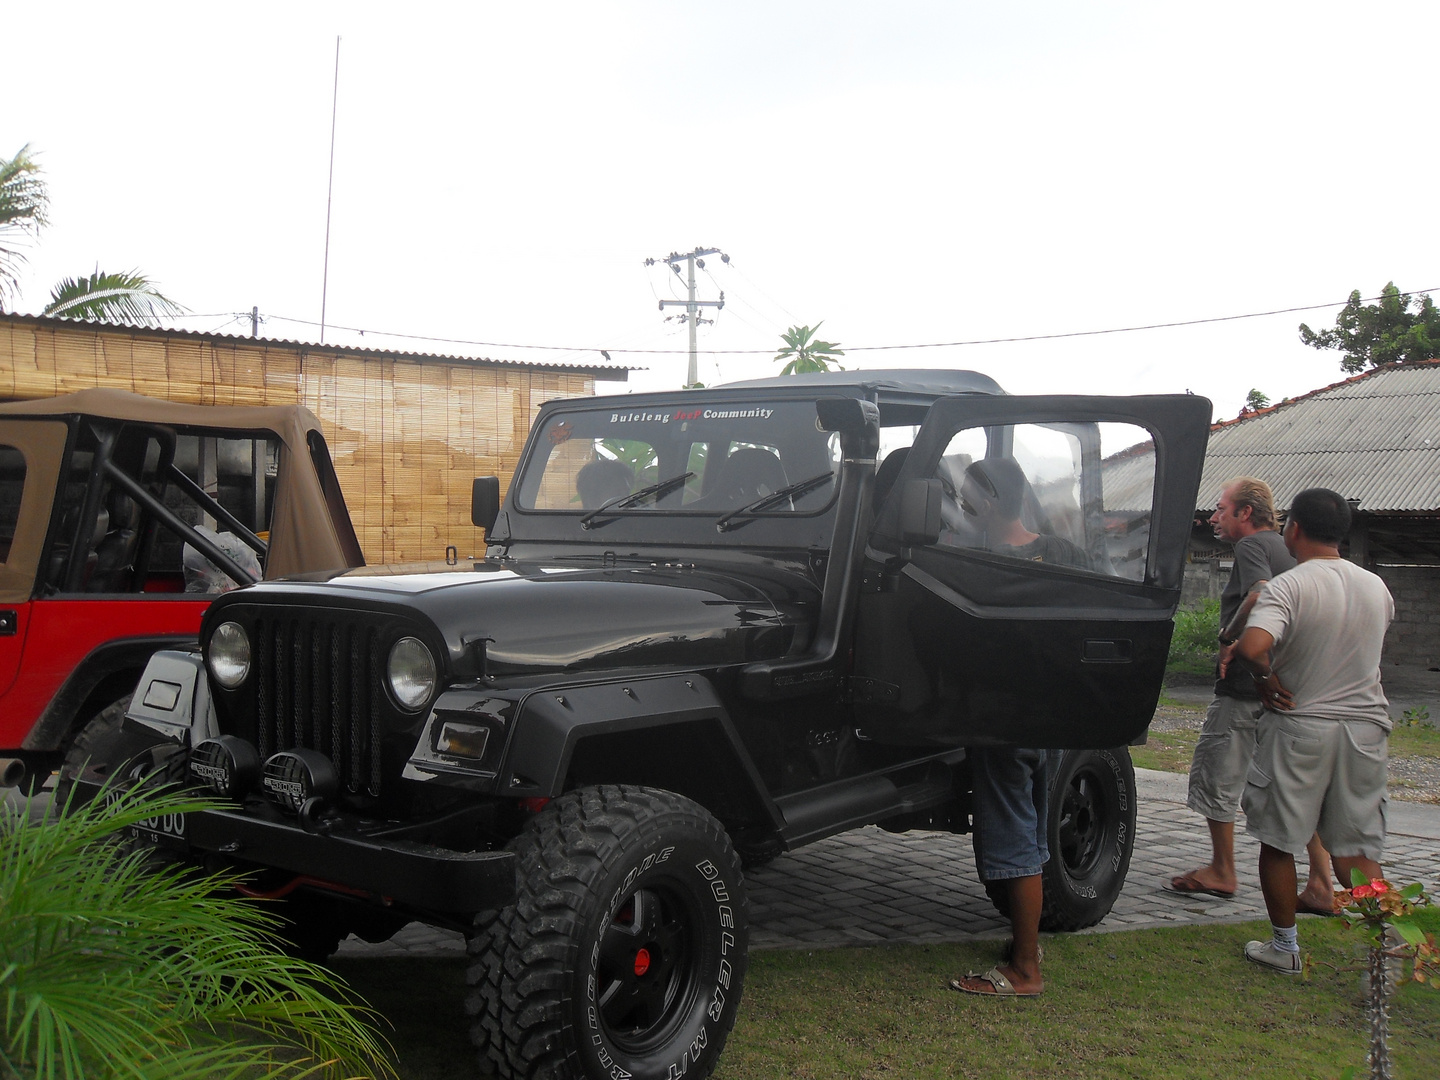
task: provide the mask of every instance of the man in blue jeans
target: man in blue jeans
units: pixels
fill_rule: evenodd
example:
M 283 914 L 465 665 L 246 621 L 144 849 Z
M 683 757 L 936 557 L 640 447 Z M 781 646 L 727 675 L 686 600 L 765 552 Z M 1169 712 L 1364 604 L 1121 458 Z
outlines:
M 1047 838 L 1049 780 L 1060 759 L 1060 751 L 986 747 L 969 750 L 972 771 L 974 825 L 972 836 L 978 873 L 982 882 L 1001 884 L 1006 891 L 1013 938 L 1007 958 L 982 974 L 969 973 L 950 982 L 952 988 L 964 993 L 1010 997 L 1036 997 L 1044 990 L 1038 934 L 1043 902 L 1042 870 L 1049 857 Z

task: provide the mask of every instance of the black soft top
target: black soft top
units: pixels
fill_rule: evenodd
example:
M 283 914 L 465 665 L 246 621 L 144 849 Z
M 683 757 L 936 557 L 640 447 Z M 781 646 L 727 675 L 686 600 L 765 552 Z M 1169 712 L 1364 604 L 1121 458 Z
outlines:
M 848 388 L 866 391 L 881 390 L 920 395 L 945 396 L 968 393 L 1004 395 L 1004 390 L 989 376 L 969 370 L 887 369 L 876 370 L 837 371 L 791 375 L 719 384 L 715 389 L 737 389 L 795 387 L 814 387 L 833 391 Z

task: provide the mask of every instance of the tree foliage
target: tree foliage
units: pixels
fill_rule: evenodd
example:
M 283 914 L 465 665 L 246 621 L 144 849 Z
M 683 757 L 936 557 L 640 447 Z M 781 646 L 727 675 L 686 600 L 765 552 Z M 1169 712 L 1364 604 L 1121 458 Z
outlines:
M 1270 405 L 1270 398 L 1258 389 L 1253 388 L 1248 392 L 1245 409 L 1249 411 L 1257 411 L 1266 408 Z
M 27 144 L 10 159 L 0 158 L 0 311 L 4 310 L 4 301 L 15 294 L 20 267 L 27 261 L 24 254 L 15 244 L 23 237 L 34 237 L 48 221 L 48 191 Z
M 41 821 L 22 806 L 0 804 L 0 1077 L 22 1080 L 200 1080 L 204 1078 L 300 1078 L 326 1076 L 391 1075 L 387 1045 L 370 1027 L 374 1015 L 333 973 L 282 954 L 272 933 L 277 918 L 235 896 L 233 878 L 202 876 L 177 865 L 157 869 L 151 856 L 120 841 L 126 827 L 161 815 L 194 812 L 207 804 L 192 798 L 138 790 L 74 807 Z
M 792 326 L 781 335 L 784 346 L 775 356 L 775 360 L 788 360 L 780 374 L 787 375 L 830 371 L 832 363 L 836 369 L 844 369 L 835 359 L 845 354 L 838 344 L 814 338 L 823 322 L 813 326 Z
M 161 294 L 150 280 L 136 270 L 125 273 L 103 273 L 98 268 L 88 277 L 66 278 L 56 285 L 42 314 L 67 318 L 114 322 L 125 321 L 143 323 L 163 316 L 184 314 L 185 308 Z M 48 189 L 38 164 L 30 154 L 28 143 L 12 159 L 0 159 L 0 311 L 4 310 L 5 300 L 16 295 L 20 268 L 27 260 L 11 238 L 35 237 L 48 222 Z
M 165 315 L 182 314 L 186 309 L 161 294 L 149 280 L 137 271 L 114 274 L 101 272 L 98 268 L 89 277 L 65 278 L 52 290 L 51 299 L 42 314 L 67 318 L 114 322 L 127 321 L 141 323 Z
M 1341 363 L 1342 370 L 1353 374 L 1375 366 L 1398 362 L 1420 362 L 1440 357 L 1440 312 L 1429 295 L 1402 294 L 1392 281 L 1384 287 L 1377 303 L 1362 304 L 1359 290 L 1352 291 L 1348 301 L 1337 316 L 1334 328 L 1315 331 L 1303 323 L 1298 327 L 1301 342 L 1318 349 L 1331 349 L 1343 352 Z

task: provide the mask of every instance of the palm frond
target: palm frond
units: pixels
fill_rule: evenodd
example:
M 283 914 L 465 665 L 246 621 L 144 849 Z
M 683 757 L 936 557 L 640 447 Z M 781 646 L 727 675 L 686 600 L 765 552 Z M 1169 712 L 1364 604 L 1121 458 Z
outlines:
M 104 273 L 97 269 L 92 275 L 82 278 L 65 278 L 52 290 L 51 301 L 43 310 L 44 315 L 99 321 L 144 323 L 165 316 L 185 313 L 185 308 L 161 294 L 151 282 L 137 271 L 125 273 Z
M 331 971 L 284 956 L 272 934 L 277 918 L 234 894 L 235 877 L 202 875 L 180 864 L 157 869 L 147 851 L 135 851 L 120 838 L 125 826 L 165 813 L 193 813 L 211 804 L 180 793 L 132 790 L 70 808 L 47 821 L 35 822 L 22 810 L 0 808 L 0 1075 L 184 1080 L 239 1075 L 296 1079 L 312 1074 L 391 1075 L 388 1046 L 374 1028 L 376 1015 Z
M 26 144 L 10 159 L 0 158 L 0 311 L 6 298 L 14 293 L 20 269 L 26 261 L 26 256 L 12 240 L 5 239 L 8 235 L 19 234 L 32 237 L 48 223 L 48 189 Z

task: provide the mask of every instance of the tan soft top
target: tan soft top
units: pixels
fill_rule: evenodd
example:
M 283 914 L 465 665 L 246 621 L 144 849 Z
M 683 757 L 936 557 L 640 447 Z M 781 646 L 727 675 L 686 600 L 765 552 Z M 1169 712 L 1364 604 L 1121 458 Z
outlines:
M 270 524 L 270 544 L 265 577 L 273 578 L 363 564 L 348 513 L 337 497 L 335 511 L 344 521 L 335 520 L 313 463 L 308 438 L 311 431 L 322 432 L 318 418 L 304 406 L 208 406 L 177 403 L 110 388 L 90 388 L 68 395 L 0 404 L 0 423 L 9 417 L 58 418 L 83 415 L 193 429 L 223 429 L 271 432 L 281 440 L 278 482 Z

